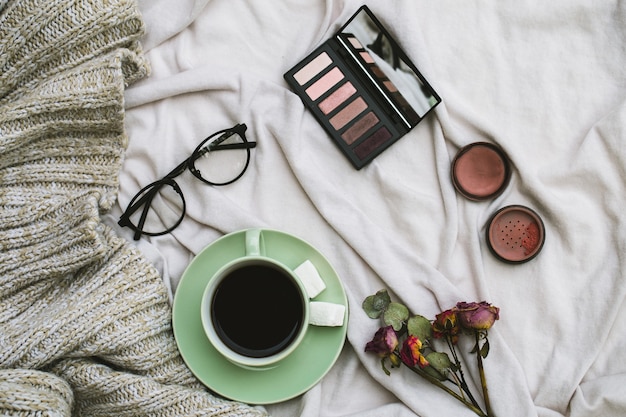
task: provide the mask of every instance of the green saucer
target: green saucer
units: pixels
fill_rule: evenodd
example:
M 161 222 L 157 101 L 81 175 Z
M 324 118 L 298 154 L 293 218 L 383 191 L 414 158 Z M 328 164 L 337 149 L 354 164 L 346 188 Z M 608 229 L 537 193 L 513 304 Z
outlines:
M 176 290 L 173 305 L 173 329 L 178 348 L 186 364 L 198 379 L 214 392 L 226 398 L 251 404 L 270 404 L 288 400 L 302 394 L 319 382 L 335 363 L 343 347 L 347 331 L 347 313 L 342 327 L 324 327 L 310 326 L 304 339 L 298 348 L 277 366 L 266 370 L 249 370 L 230 363 L 216 351 L 205 335 L 200 318 L 201 297 L 210 277 L 222 266 L 232 260 L 245 255 L 245 231 L 238 231 L 224 236 L 203 249 L 192 261 L 186 269 Z M 346 295 L 338 276 L 325 257 L 309 244 L 291 235 L 274 230 L 262 229 L 266 256 L 277 260 L 294 269 L 307 260 L 311 261 L 326 284 L 326 288 L 315 300 L 343 304 L 348 308 Z

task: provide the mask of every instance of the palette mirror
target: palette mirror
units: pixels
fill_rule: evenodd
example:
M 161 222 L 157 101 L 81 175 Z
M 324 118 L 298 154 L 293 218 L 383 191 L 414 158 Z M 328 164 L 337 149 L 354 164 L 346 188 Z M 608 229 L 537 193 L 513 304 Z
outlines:
M 285 79 L 355 167 L 359 170 L 403 136 L 420 122 L 441 100 L 437 94 L 380 22 L 366 6 L 362 6 L 336 34 L 317 48 L 284 75 Z
M 378 20 L 367 8 L 363 8 L 340 30 L 339 37 L 357 65 L 360 65 L 380 92 L 402 117 L 403 122 L 409 127 L 413 127 L 434 107 L 440 102 L 440 98 L 430 86 L 404 52 Z M 358 60 L 357 54 L 363 58 Z

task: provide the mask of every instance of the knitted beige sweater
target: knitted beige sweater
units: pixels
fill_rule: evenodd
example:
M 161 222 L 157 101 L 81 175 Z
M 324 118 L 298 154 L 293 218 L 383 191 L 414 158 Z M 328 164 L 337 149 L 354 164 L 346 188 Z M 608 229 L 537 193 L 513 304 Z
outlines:
M 169 416 L 213 415 L 226 416 L 259 416 L 265 413 L 243 404 L 218 399 L 195 380 L 178 353 L 171 327 L 171 310 L 164 285 L 156 270 L 132 247 L 101 222 L 100 215 L 110 209 L 116 197 L 119 172 L 127 139 L 124 130 L 123 87 L 147 74 L 147 64 L 143 58 L 138 41 L 144 27 L 133 0 L 0 0 L 0 415 L 31 416 L 133 416 L 144 415 Z

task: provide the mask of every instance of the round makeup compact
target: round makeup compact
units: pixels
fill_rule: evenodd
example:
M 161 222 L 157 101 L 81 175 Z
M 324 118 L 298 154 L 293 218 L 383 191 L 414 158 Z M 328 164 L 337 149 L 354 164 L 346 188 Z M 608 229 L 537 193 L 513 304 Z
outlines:
M 488 245 L 493 254 L 500 259 L 506 262 L 515 263 L 520 263 L 528 261 L 534 258 L 542 249 L 545 239 L 545 231 L 543 222 L 536 212 L 527 207 L 519 205 L 512 205 L 501 208 L 493 215 L 488 224 L 486 235 Z
M 511 172 L 507 156 L 499 146 L 486 142 L 477 142 L 468 145 L 459 150 L 452 163 L 452 181 L 457 191 L 470 200 L 486 200 L 497 196 L 503 192 L 510 180 Z

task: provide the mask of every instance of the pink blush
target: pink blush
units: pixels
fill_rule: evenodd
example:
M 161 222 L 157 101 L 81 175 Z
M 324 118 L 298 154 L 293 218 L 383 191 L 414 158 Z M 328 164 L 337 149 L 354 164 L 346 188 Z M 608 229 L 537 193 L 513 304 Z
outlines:
M 512 205 L 500 209 L 494 214 L 488 224 L 487 231 L 487 242 L 492 253 L 505 262 L 516 263 L 525 262 L 535 257 L 542 249 L 545 239 L 545 227 L 542 220 L 535 211 L 527 207 L 519 205 Z
M 510 172 L 507 159 L 502 150 L 495 145 L 485 142 L 477 142 L 469 145 L 461 149 L 453 161 L 452 172 L 452 180 L 457 190 L 466 197 L 473 200 L 481 200 L 491 198 L 500 194 L 506 186 L 510 178 Z

